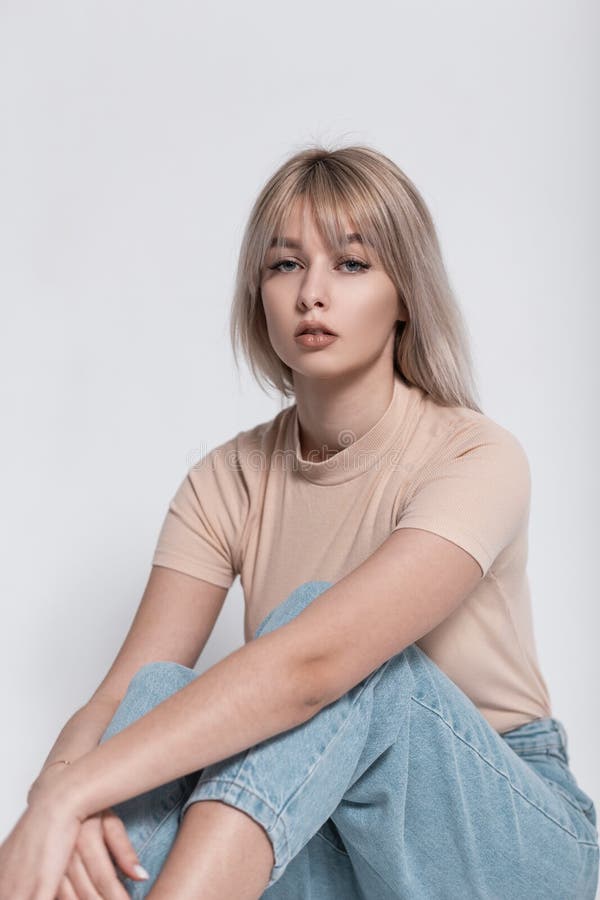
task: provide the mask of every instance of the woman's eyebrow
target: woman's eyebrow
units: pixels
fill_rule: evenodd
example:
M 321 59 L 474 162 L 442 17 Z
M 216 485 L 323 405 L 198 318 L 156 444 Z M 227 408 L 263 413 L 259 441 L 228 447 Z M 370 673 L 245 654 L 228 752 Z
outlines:
M 277 236 L 273 237 L 269 246 L 271 248 L 275 246 L 281 246 L 296 249 L 302 249 L 302 245 L 300 241 L 294 238 L 286 237 L 280 237 Z M 365 242 L 359 233 L 351 233 L 346 235 L 346 243 L 350 244 L 355 243 L 365 244 Z

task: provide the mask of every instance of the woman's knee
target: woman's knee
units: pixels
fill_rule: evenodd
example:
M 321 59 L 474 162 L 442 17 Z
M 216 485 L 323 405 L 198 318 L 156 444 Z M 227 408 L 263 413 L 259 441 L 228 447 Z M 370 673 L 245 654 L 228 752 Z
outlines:
M 197 676 L 195 670 L 176 662 L 170 661 L 151 661 L 141 666 L 135 673 L 129 684 L 140 681 L 144 684 L 150 686 L 158 684 L 173 683 L 185 683 Z
M 290 594 L 267 614 L 255 631 L 255 637 L 259 637 L 263 633 L 272 631 L 291 620 L 296 616 L 319 595 L 329 588 L 333 586 L 333 582 L 321 580 L 314 580 L 305 582 L 296 587 Z
M 105 740 L 148 712 L 163 701 L 198 677 L 198 673 L 194 670 L 178 663 L 169 661 L 154 661 L 142 665 L 131 678 L 126 692 L 101 740 Z
M 152 661 L 141 666 L 136 672 L 129 683 L 128 690 L 136 696 L 144 695 L 152 705 L 156 705 L 164 699 L 185 686 L 197 677 L 198 673 L 194 670 L 181 664 L 170 661 Z

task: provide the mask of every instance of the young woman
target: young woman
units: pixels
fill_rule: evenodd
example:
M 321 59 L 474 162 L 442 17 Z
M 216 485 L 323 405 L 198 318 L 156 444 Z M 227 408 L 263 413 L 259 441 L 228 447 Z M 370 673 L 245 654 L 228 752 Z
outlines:
M 155 549 L 152 571 L 132 627 L 114 663 L 93 697 L 65 726 L 29 794 L 27 809 L 0 849 L 0 900 L 71 900 L 82 897 L 223 898 L 421 900 L 594 898 L 598 875 L 597 810 L 570 770 L 565 726 L 554 717 L 535 647 L 526 565 L 531 484 L 527 456 L 515 435 L 485 415 L 475 401 L 465 327 L 449 285 L 431 215 L 415 186 L 391 160 L 365 145 L 331 150 L 312 147 L 289 158 L 265 185 L 252 210 L 242 244 L 232 319 L 233 347 L 242 346 L 256 377 L 294 400 L 274 417 L 222 443 L 187 472 L 170 503 Z M 245 596 L 245 644 L 199 676 L 193 668 L 238 572 Z

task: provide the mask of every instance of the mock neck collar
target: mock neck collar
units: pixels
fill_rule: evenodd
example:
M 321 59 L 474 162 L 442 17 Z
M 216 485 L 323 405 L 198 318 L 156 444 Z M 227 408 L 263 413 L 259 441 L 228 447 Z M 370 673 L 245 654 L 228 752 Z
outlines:
M 286 440 L 287 451 L 291 451 L 293 466 L 299 475 L 314 483 L 324 485 L 338 484 L 349 481 L 372 468 L 394 444 L 395 439 L 402 431 L 411 402 L 415 399 L 419 389 L 415 386 L 407 384 L 395 371 L 393 395 L 388 407 L 367 432 L 347 446 L 325 460 L 316 461 L 305 459 L 301 455 L 297 409 L 296 403 L 291 407 Z

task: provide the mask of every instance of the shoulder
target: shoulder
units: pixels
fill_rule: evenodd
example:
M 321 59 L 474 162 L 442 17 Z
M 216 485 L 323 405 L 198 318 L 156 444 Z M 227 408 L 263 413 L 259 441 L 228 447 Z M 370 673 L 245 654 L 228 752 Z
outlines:
M 500 553 L 527 530 L 530 501 L 530 470 L 527 455 L 521 443 L 511 431 L 488 416 L 473 410 L 458 407 L 438 408 L 434 411 L 423 412 L 412 439 L 408 485 L 399 505 L 395 528 L 415 527 L 431 531 L 452 541 L 466 550 L 479 562 L 484 576 Z
M 431 470 L 460 459 L 477 461 L 480 474 L 484 477 L 488 468 L 491 474 L 496 469 L 519 472 L 523 476 L 530 477 L 530 468 L 527 453 L 522 443 L 512 430 L 484 413 L 465 407 L 442 407 L 428 399 L 423 403 L 422 412 L 411 440 L 411 454 L 414 462 L 420 462 L 414 469 Z

